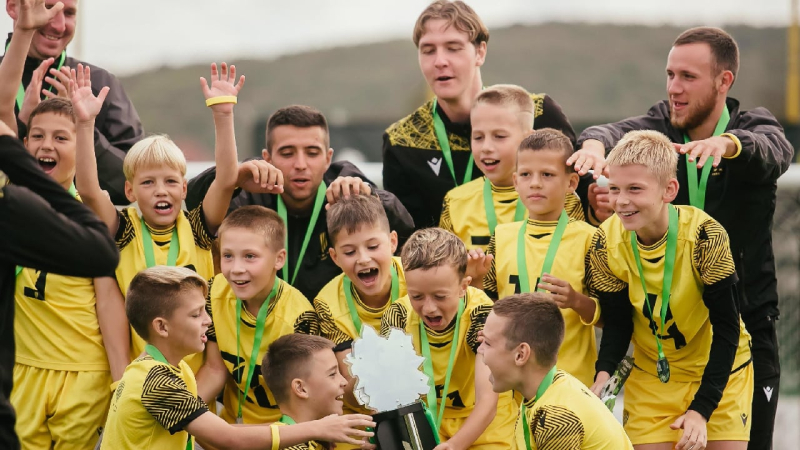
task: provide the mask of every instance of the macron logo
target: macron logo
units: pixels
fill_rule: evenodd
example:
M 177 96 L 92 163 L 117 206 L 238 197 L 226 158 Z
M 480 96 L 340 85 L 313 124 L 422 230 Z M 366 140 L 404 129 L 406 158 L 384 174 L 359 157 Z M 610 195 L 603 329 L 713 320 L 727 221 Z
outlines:
M 437 158 L 435 157 L 428 161 L 427 162 L 428 164 L 436 175 L 438 176 L 439 175 L 442 161 L 442 158 Z
M 772 397 L 773 389 L 773 388 L 768 386 L 763 388 L 764 392 L 768 402 L 770 402 Z

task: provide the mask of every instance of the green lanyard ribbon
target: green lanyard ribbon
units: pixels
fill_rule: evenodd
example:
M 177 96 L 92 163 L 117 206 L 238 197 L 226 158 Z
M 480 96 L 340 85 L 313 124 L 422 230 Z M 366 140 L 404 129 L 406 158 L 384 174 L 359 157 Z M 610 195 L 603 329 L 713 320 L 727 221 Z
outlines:
M 295 425 L 296 423 L 296 421 L 290 417 L 286 415 L 282 415 L 279 421 L 280 422 L 285 424 L 286 425 Z
M 662 283 L 661 306 L 661 320 L 660 329 L 653 331 L 656 341 L 658 354 L 657 369 L 657 374 L 662 383 L 668 382 L 670 377 L 670 371 L 668 362 L 664 354 L 661 339 L 665 326 L 665 320 L 669 306 L 677 246 L 678 218 L 677 209 L 669 203 L 669 222 L 664 263 L 664 271 Z M 638 247 L 636 233 L 632 231 L 630 235 L 631 245 L 639 274 L 644 294 L 644 302 L 653 321 L 655 320 L 651 306 L 648 297 L 648 292 Z
M 697 166 L 697 162 L 690 162 L 687 154 L 686 161 L 690 205 L 704 210 L 707 183 L 712 167 L 711 163 L 707 161 L 702 170 L 698 185 Z M 727 107 L 725 107 L 715 128 L 712 136 L 718 136 L 724 133 L 730 120 L 730 116 Z M 688 143 L 692 141 L 687 134 L 684 134 L 684 143 Z
M 151 234 L 143 218 L 141 221 L 141 230 L 143 241 L 143 248 L 147 269 L 156 265 L 154 253 L 154 242 Z M 166 266 L 176 266 L 178 256 L 180 249 L 180 244 L 178 239 L 177 226 L 176 222 L 172 235 L 168 252 Z
M 21 110 L 22 105 L 24 102 L 25 92 L 25 88 L 21 81 L 18 90 L 16 97 L 16 105 L 18 110 Z M 66 58 L 66 52 L 62 51 L 57 65 L 56 70 L 60 70 L 64 63 Z M 6 46 L 5 52 L 7 52 L 10 45 L 10 41 Z M 52 92 L 53 87 L 52 85 L 48 88 Z
M 244 386 L 239 388 L 237 420 L 242 418 L 242 405 L 247 392 L 250 386 L 257 362 L 265 325 L 266 318 L 270 303 L 277 294 L 280 280 L 275 279 L 273 283 L 273 288 L 260 308 L 257 314 L 255 331 L 253 345 L 248 364 L 247 373 Z M 240 336 L 241 320 L 243 306 L 241 298 L 236 297 L 236 304 L 237 318 L 236 325 L 236 337 L 237 365 L 240 360 L 240 349 L 241 345 Z
M 497 220 L 492 193 L 491 184 L 488 178 L 484 177 L 483 198 L 484 204 L 490 235 L 494 234 L 497 224 Z M 515 222 L 523 220 L 525 216 L 526 208 L 519 198 L 516 200 L 516 206 L 514 220 Z
M 343 288 L 350 315 L 356 329 L 356 333 L 360 335 L 362 327 L 362 323 L 360 318 L 358 315 L 352 295 L 352 282 L 345 274 L 343 281 Z M 391 275 L 391 285 L 390 302 L 393 303 L 399 298 L 399 287 L 398 274 L 393 262 L 392 262 L 390 271 Z
M 538 400 L 543 396 L 545 392 L 552 384 L 557 370 L 555 365 L 545 376 L 545 377 L 539 386 L 536 393 L 536 397 L 534 398 L 534 402 Z M 527 418 L 526 413 L 527 408 L 524 401 L 521 406 L 521 415 L 522 419 L 525 443 L 528 450 L 532 449 L 531 443 L 530 428 Z
M 437 100 L 435 97 L 432 104 L 432 111 L 434 127 L 434 131 L 442 151 L 444 159 L 455 183 L 456 187 L 466 183 L 472 179 L 472 175 L 474 164 L 474 160 L 471 151 L 470 152 L 466 171 L 463 178 L 463 180 L 460 184 L 455 174 L 452 158 L 452 154 L 448 135 L 444 124 L 437 110 Z
M 69 186 L 68 193 L 77 199 L 77 191 L 74 182 Z M 16 266 L 15 273 L 15 277 L 19 275 L 23 269 L 23 267 L 21 266 Z
M 531 292 L 527 262 L 525 243 L 527 235 L 527 220 L 521 224 L 518 235 L 517 244 L 517 264 L 519 273 L 520 291 L 523 293 Z M 545 258 L 541 274 L 550 273 L 553 263 L 565 229 L 569 221 L 568 215 L 562 210 L 555 230 L 552 236 Z
M 164 364 L 171 365 L 157 348 L 151 344 L 146 344 L 145 348 L 145 352 L 151 356 L 155 360 Z M 189 436 L 185 449 L 187 450 L 191 450 L 194 448 L 191 436 Z
M 289 278 L 288 257 L 287 252 L 287 261 L 282 270 L 281 278 L 293 286 L 303 260 L 309 242 L 314 230 L 325 200 L 327 187 L 326 183 L 323 181 L 318 188 L 312 212 L 300 252 L 296 261 L 294 269 L 291 278 Z M 288 227 L 287 216 L 287 212 L 286 207 L 280 195 L 277 195 L 277 211 L 284 223 L 284 225 Z M 285 235 L 285 247 L 288 253 L 288 228 Z
M 444 413 L 455 357 L 457 350 L 461 318 L 465 309 L 466 297 L 460 299 L 453 336 L 451 343 L 451 347 L 442 394 L 442 401 L 438 408 L 437 420 L 434 422 L 435 434 L 438 435 Z M 430 411 L 437 412 L 437 399 L 435 383 L 435 375 L 428 338 L 422 318 L 420 317 L 419 327 L 421 344 L 424 361 L 423 366 L 424 372 L 430 377 L 430 389 L 427 398 L 427 406 Z

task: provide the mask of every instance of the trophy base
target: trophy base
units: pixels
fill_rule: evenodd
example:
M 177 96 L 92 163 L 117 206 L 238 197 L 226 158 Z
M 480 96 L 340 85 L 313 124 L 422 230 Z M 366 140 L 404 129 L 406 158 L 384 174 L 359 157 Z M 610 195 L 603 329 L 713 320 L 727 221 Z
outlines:
M 436 447 L 438 439 L 425 413 L 422 403 L 416 402 L 411 405 L 373 415 L 373 419 L 376 423 L 375 432 L 375 442 L 378 450 L 432 450 Z

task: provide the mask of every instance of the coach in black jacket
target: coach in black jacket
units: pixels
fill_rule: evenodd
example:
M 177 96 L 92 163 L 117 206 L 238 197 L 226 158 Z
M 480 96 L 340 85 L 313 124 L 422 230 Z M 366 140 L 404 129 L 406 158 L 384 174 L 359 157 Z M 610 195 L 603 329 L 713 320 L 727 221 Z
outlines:
M 14 430 L 15 416 L 9 400 L 12 387 L 12 372 L 15 360 L 14 331 L 14 310 L 15 266 L 19 265 L 70 276 L 87 277 L 112 276 L 119 260 L 117 248 L 105 225 L 87 208 L 77 201 L 40 169 L 36 160 L 29 154 L 4 123 L 0 121 L 0 343 L 0 435 L 0 449 L 15 450 L 20 446 Z
M 581 165 L 602 167 L 602 153 L 610 151 L 627 131 L 646 129 L 660 131 L 670 138 L 680 153 L 678 168 L 679 193 L 674 203 L 701 207 L 724 226 L 728 233 L 739 279 L 738 288 L 740 313 L 751 336 L 755 378 L 750 449 L 770 449 L 777 405 L 780 371 L 775 324 L 779 314 L 776 273 L 771 233 L 776 202 L 777 179 L 789 168 L 794 152 L 776 118 L 764 107 L 742 112 L 738 101 L 726 96 L 735 78 L 738 68 L 738 47 L 732 37 L 720 29 L 703 27 L 685 31 L 674 43 L 667 62 L 668 99 L 655 105 L 645 115 L 626 119 L 620 122 L 587 128 L 579 138 Z M 690 201 L 687 155 L 695 156 L 697 163 L 714 164 L 709 174 L 704 205 Z M 724 125 L 725 109 L 730 121 Z

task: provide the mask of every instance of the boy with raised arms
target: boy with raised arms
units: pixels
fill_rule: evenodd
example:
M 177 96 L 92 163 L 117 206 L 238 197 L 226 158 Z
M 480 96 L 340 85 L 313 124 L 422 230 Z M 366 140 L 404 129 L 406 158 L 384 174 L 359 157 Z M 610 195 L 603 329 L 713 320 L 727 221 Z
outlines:
M 211 320 L 205 311 L 207 283 L 194 271 L 181 267 L 156 266 L 142 271 L 131 280 L 126 305 L 127 316 L 133 328 L 147 342 L 144 353 L 129 365 L 113 396 L 100 450 L 167 449 L 192 449 L 194 437 L 202 444 L 217 448 L 240 449 L 266 449 L 285 448 L 315 439 L 352 442 L 351 436 L 361 438 L 372 434 L 354 428 L 360 426 L 375 426 L 367 415 L 334 416 L 286 427 L 270 426 L 234 427 L 207 410 L 206 403 L 197 395 L 197 385 L 192 371 L 184 359 L 188 354 L 203 353 Z
M 535 105 L 528 92 L 516 85 L 495 85 L 480 92 L 474 102 L 470 113 L 471 131 L 471 150 L 475 165 L 486 175 L 450 190 L 445 197 L 439 226 L 457 235 L 469 249 L 478 248 L 485 251 L 498 224 L 522 221 L 527 217 L 527 210 L 514 189 L 513 177 L 517 150 L 524 137 L 533 132 Z M 567 193 L 565 208 L 569 217 L 584 221 L 584 212 L 580 200 L 574 191 Z
M 491 373 L 491 382 L 495 392 L 520 391 L 524 397 L 514 434 L 515 448 L 522 450 L 551 449 L 632 450 L 632 446 L 621 425 L 603 403 L 580 381 L 557 367 L 559 348 L 565 336 L 565 321 L 559 307 L 544 293 L 523 293 L 503 298 L 495 303 L 480 334 L 481 344 L 478 351 Z
M 516 407 L 510 392 L 499 394 L 492 391 L 488 369 L 476 353 L 479 344 L 478 335 L 492 306 L 491 300 L 480 290 L 470 286 L 470 277 L 466 276 L 467 252 L 463 243 L 453 234 L 439 228 L 430 228 L 416 231 L 403 247 L 401 255 L 406 278 L 408 295 L 394 303 L 385 311 L 381 324 L 381 333 L 386 335 L 395 327 L 413 336 L 414 349 L 426 359 L 423 366 L 431 381 L 431 390 L 426 399 L 427 407 L 434 419 L 434 429 L 442 440 L 437 450 L 474 448 L 489 449 L 511 449 L 509 437 L 513 432 Z
M 488 296 L 495 299 L 514 294 L 546 290 L 561 309 L 566 325 L 566 336 L 559 354 L 560 368 L 568 372 L 588 386 L 593 382 L 593 367 L 596 360 L 596 343 L 593 325 L 598 322 L 599 312 L 596 301 L 587 296 L 584 258 L 588 251 L 595 228 L 584 222 L 568 217 L 565 207 L 565 199 L 572 195 L 578 182 L 578 176 L 572 167 L 564 164 L 573 151 L 570 140 L 557 130 L 544 129 L 535 131 L 523 140 L 519 147 L 513 180 L 521 202 L 529 213 L 526 221 L 498 225 L 486 252 L 494 256 L 483 284 Z
M 187 193 L 185 157 L 179 148 L 165 136 L 151 136 L 136 143 L 127 154 L 124 163 L 126 195 L 131 202 L 137 202 L 141 215 L 133 206 L 119 212 L 100 188 L 94 154 L 93 131 L 87 127 L 80 130 L 86 137 L 78 147 L 78 165 L 77 178 L 78 188 L 87 203 L 109 227 L 121 252 L 121 260 L 116 272 L 116 277 L 122 292 L 127 292 L 128 285 L 135 274 L 144 269 L 156 265 L 180 266 L 192 268 L 207 280 L 214 276 L 210 247 L 212 240 L 227 211 L 236 182 L 238 161 L 234 131 L 233 110 L 237 95 L 244 83 L 244 75 L 237 82 L 235 67 L 222 63 L 219 71 L 216 64 L 211 64 L 211 86 L 201 77 L 201 86 L 207 105 L 211 108 L 216 132 L 215 155 L 218 168 L 217 177 L 208 190 L 202 203 L 188 211 L 181 211 L 181 205 Z M 143 350 L 145 342 L 134 333 L 131 337 L 131 358 L 136 358 Z M 203 354 L 190 356 L 189 364 L 195 372 L 203 363 Z M 82 72 L 79 65 L 78 74 Z
M 632 131 L 621 140 L 608 156 L 609 186 L 615 215 L 604 222 L 595 234 L 588 260 L 587 283 L 592 293 L 599 299 L 605 324 L 596 370 L 595 393 L 599 392 L 626 353 L 629 343 L 633 342 L 635 365 L 626 383 L 623 419 L 626 432 L 636 447 L 651 450 L 696 450 L 706 448 L 713 450 L 745 450 L 749 439 L 753 381 L 749 336 L 738 313 L 736 284 L 737 280 L 727 234 L 721 225 L 696 207 L 671 205 L 679 189 L 676 177 L 678 156 L 669 138 L 656 131 Z
M 271 343 L 283 335 L 295 333 L 318 334 L 318 324 L 312 304 L 296 289 L 276 276 L 285 262 L 286 252 L 284 246 L 286 228 L 277 213 L 262 206 L 252 205 L 236 209 L 226 217 L 219 229 L 221 273 L 210 281 L 207 310 L 213 321 L 209 328 L 206 362 L 198 374 L 199 390 L 202 398 L 209 402 L 214 401 L 224 385 L 221 416 L 226 422 L 256 424 L 278 421 L 281 415 L 276 400 L 266 385 L 259 364 Z

